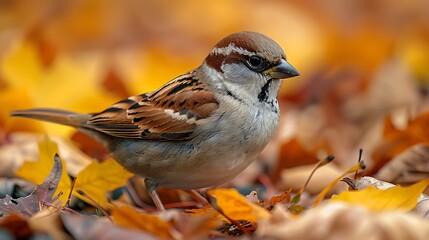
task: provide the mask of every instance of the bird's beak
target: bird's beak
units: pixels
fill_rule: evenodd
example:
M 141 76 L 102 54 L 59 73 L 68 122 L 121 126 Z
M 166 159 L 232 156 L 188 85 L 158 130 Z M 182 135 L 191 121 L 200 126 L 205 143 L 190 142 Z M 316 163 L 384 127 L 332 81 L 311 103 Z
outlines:
M 265 73 L 274 79 L 281 79 L 294 77 L 299 75 L 298 71 L 291 65 L 286 61 L 287 60 L 282 59 L 280 64 L 277 65 L 271 68 L 266 70 Z

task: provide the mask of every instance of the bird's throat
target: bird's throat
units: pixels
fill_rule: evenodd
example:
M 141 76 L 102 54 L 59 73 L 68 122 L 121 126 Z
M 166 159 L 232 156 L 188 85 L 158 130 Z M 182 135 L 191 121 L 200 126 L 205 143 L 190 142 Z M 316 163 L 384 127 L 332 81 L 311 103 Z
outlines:
M 268 100 L 269 96 L 269 91 L 270 85 L 271 85 L 273 80 L 271 79 L 269 80 L 268 80 L 266 84 L 262 86 L 260 93 L 259 91 L 258 98 L 259 102 L 266 102 Z

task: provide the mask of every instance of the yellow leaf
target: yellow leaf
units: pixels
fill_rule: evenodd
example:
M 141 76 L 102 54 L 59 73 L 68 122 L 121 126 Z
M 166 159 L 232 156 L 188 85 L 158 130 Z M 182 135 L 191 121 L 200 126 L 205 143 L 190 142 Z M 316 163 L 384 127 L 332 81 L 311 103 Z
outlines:
M 341 201 L 349 203 L 355 205 L 359 205 L 375 211 L 380 211 L 397 210 L 408 211 L 412 209 L 416 206 L 419 195 L 426 189 L 429 184 L 429 179 L 426 179 L 415 184 L 408 186 L 404 187 L 400 186 L 396 186 L 385 190 L 380 190 L 372 186 L 371 186 L 359 191 L 344 192 L 331 198 L 331 201 Z
M 93 204 L 93 202 L 77 193 L 76 190 L 82 190 L 94 200 L 103 207 L 108 208 L 112 207 L 106 199 L 105 196 L 106 192 L 111 191 L 124 185 L 129 178 L 134 175 L 130 173 L 112 159 L 109 159 L 102 163 L 94 162 L 80 172 L 77 176 L 73 193 L 74 195 L 91 204 Z M 58 153 L 57 145 L 46 137 L 47 138 L 39 143 L 39 152 L 40 160 L 37 162 L 25 162 L 15 173 L 17 176 L 36 184 L 41 184 L 49 173 L 53 165 L 53 161 L 55 153 Z M 61 159 L 63 167 L 61 179 L 57 189 L 54 195 L 55 197 L 61 190 L 64 194 L 60 196 L 60 200 L 66 201 L 71 190 L 71 181 L 68 175 L 65 162 Z
M 0 124 L 3 124 L 4 128 L 7 132 L 12 131 L 30 131 L 43 132 L 42 124 L 38 121 L 30 121 L 27 119 L 14 117 L 10 117 L 10 112 L 14 110 L 28 108 L 34 106 L 29 94 L 26 88 L 21 87 L 19 88 L 8 88 L 0 90 Z
M 245 197 L 238 193 L 238 191 L 234 189 L 211 189 L 207 191 L 207 194 L 215 196 L 217 204 L 227 216 L 235 220 L 247 220 L 251 222 L 255 222 L 258 220 L 262 220 L 270 217 L 270 213 L 263 208 L 255 204 L 248 201 Z
M 348 174 L 365 168 L 365 166 L 363 162 L 359 162 L 359 163 L 349 169 L 333 181 L 321 191 L 313 204 L 314 207 L 318 205 L 326 195 L 334 186 L 336 184 L 342 179 L 344 178 L 344 176 Z
M 100 57 L 94 56 L 88 56 L 79 58 L 66 55 L 60 54 L 50 68 L 46 69 L 43 73 L 43 77 L 35 86 L 28 90 L 33 98 L 34 105 L 39 107 L 41 106 L 45 107 L 65 109 L 78 112 L 96 112 L 105 109 L 109 104 L 119 100 L 110 93 L 105 91 L 98 80 L 103 68 Z M 47 133 L 65 136 L 70 136 L 76 129 L 56 124 L 44 123 Z
M 6 54 L 0 63 L 0 73 L 4 78 L 8 86 L 15 88 L 26 87 L 30 88 L 35 86 L 39 82 L 43 75 L 43 67 L 41 63 L 35 46 L 31 43 L 22 41 L 17 43 L 11 51 Z
M 130 58 L 127 64 L 123 64 L 123 72 L 125 76 L 125 79 L 129 79 L 127 86 L 130 93 L 139 94 L 143 92 L 153 91 L 169 80 L 183 73 L 183 69 L 192 69 L 199 64 L 200 59 L 193 61 L 189 58 L 184 59 L 183 57 L 175 57 L 168 51 L 164 51 L 160 48 L 155 47 L 139 52 L 137 56 L 126 56 Z M 166 71 L 165 66 L 169 66 L 168 71 Z
M 170 233 L 170 230 L 172 227 L 170 223 L 160 219 L 158 215 L 137 212 L 134 208 L 129 207 L 125 206 L 119 206 L 121 207 L 116 207 L 112 209 L 111 214 L 115 223 L 120 226 L 133 229 L 142 230 L 151 233 L 158 236 L 158 237 L 163 238 L 171 239 L 172 237 Z
M 38 143 L 39 153 L 39 161 L 35 162 L 24 162 L 22 166 L 18 170 L 14 171 L 17 176 L 27 180 L 35 184 L 42 184 L 44 180 L 49 174 L 53 166 L 54 162 L 54 157 L 57 152 L 58 154 L 58 148 L 56 143 L 52 141 L 46 136 L 43 140 Z M 62 175 L 54 196 L 57 196 L 61 190 L 70 189 L 71 182 L 69 177 L 67 173 L 65 161 L 61 159 L 62 167 Z M 59 198 L 62 200 L 67 200 L 68 191 L 63 191 L 64 194 Z
M 77 175 L 75 184 L 74 189 L 74 195 L 91 204 L 94 204 L 89 200 L 77 193 L 76 190 L 83 190 L 86 194 L 103 207 L 108 208 L 112 208 L 111 204 L 107 201 L 105 196 L 106 192 L 114 190 L 120 187 L 125 185 L 127 180 L 133 176 L 133 174 L 127 171 L 114 160 L 113 159 L 109 159 L 101 163 L 94 162 L 84 169 Z
M 15 45 L 0 61 L 0 75 L 2 79 L 6 84 L 5 92 L 11 92 L 12 99 L 4 96 L 0 96 L 0 100 L 6 101 L 6 108 L 0 112 L 5 111 L 35 107 L 43 107 L 58 108 L 81 112 L 93 112 L 100 111 L 106 108 L 109 104 L 120 100 L 101 86 L 100 77 L 104 72 L 106 67 L 101 56 L 96 54 L 81 55 L 79 56 L 62 53 L 57 56 L 52 64 L 49 68 L 44 67 L 38 52 L 37 46 L 30 42 L 23 40 Z M 68 136 L 75 131 L 73 128 L 47 123 L 41 123 L 45 128 L 47 133 L 54 133 L 57 135 Z M 22 98 L 20 98 L 14 94 L 19 93 Z M 24 120 L 27 122 L 36 122 L 33 120 Z M 14 119 L 7 121 L 17 121 Z

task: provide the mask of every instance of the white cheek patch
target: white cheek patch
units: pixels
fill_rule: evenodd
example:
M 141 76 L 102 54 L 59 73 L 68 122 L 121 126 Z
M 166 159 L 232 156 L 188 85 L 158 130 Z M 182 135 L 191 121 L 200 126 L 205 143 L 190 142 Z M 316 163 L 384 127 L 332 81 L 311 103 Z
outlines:
M 225 55 L 225 56 L 230 54 L 233 52 L 240 53 L 238 54 L 250 56 L 256 54 L 240 47 L 236 47 L 233 43 L 230 43 L 227 47 L 219 48 L 215 48 L 211 51 L 210 55 Z
M 210 67 L 205 66 L 207 65 L 202 65 L 203 69 L 207 76 L 211 76 L 211 81 L 213 85 L 216 89 L 223 89 L 223 76 L 219 72 L 214 69 Z
M 228 64 L 224 64 L 221 68 L 224 73 L 225 76 L 232 82 L 247 82 L 251 81 L 256 82 L 254 83 L 260 82 L 260 74 L 250 70 L 242 64 L 240 63 L 230 63 Z

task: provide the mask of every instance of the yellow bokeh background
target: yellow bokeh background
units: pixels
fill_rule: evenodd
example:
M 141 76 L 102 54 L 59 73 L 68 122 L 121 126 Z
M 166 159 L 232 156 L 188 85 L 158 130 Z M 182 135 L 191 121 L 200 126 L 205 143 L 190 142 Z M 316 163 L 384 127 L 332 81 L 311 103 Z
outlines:
M 58 1 L 52 0 L 30 1 L 0 1 L 0 124 L 3 133 L 16 130 L 47 131 L 51 133 L 69 135 L 73 130 L 69 128 L 7 117 L 10 110 L 34 107 L 52 107 L 84 112 L 96 112 L 129 95 L 151 91 L 178 75 L 198 66 L 216 42 L 230 33 L 247 30 L 260 32 L 274 39 L 285 49 L 289 62 L 299 70 L 301 77 L 287 80 L 279 94 L 293 102 L 310 102 L 318 93 L 318 89 L 311 90 L 312 83 L 320 78 L 324 85 L 337 84 L 329 79 L 338 77 L 339 72 L 351 70 L 362 82 L 354 86 L 363 92 L 383 66 L 395 59 L 400 59 L 402 66 L 409 70 L 412 83 L 425 90 L 429 76 L 429 9 L 427 1 L 338 0 L 318 1 L 279 0 L 259 1 L 254 0 L 210 1 L 187 0 L 183 1 L 97 0 Z M 335 91 L 342 91 L 340 86 Z

